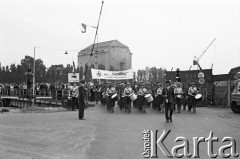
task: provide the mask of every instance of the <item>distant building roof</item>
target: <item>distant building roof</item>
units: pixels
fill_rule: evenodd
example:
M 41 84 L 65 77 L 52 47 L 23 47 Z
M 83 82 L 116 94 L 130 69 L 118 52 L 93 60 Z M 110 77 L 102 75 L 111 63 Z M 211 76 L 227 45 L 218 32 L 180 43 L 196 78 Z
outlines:
M 217 75 L 213 75 L 213 81 L 227 81 L 229 78 L 229 74 L 221 74 Z
M 103 51 L 107 51 L 107 49 L 111 46 L 119 47 L 123 47 L 127 48 L 129 47 L 123 44 L 117 40 L 110 40 L 112 41 L 108 41 L 97 43 L 96 43 L 94 47 L 94 51 L 103 52 Z M 93 44 L 91 44 L 91 45 L 80 51 L 82 52 L 79 53 L 83 54 L 90 53 L 91 50 L 93 46 Z

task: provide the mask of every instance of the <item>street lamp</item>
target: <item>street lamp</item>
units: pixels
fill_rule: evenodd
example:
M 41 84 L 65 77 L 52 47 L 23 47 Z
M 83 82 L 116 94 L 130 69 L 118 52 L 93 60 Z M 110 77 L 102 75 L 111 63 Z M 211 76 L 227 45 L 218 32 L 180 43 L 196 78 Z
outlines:
M 32 107 L 34 107 L 34 104 L 35 92 L 36 78 L 35 80 L 36 76 L 36 67 L 35 60 L 36 48 L 47 49 L 48 50 L 63 51 L 63 49 L 56 49 L 52 48 L 38 47 L 34 46 L 34 54 L 33 69 L 33 96 Z M 77 50 L 68 50 L 69 51 L 79 51 Z M 67 50 L 66 51 L 65 54 L 68 54 Z
M 34 107 L 34 103 L 35 93 L 35 52 L 36 48 L 34 45 L 34 55 L 33 68 L 33 96 L 32 107 Z

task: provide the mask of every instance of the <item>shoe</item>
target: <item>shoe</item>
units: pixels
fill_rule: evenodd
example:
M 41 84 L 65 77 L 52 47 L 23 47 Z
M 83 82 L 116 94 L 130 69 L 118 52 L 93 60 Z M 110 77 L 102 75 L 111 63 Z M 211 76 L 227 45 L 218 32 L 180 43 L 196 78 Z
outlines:
M 81 118 L 78 120 L 85 120 L 85 118 Z
M 166 121 L 167 122 L 169 122 L 168 118 Z
M 170 122 L 173 122 L 172 118 L 171 120 L 170 118 Z

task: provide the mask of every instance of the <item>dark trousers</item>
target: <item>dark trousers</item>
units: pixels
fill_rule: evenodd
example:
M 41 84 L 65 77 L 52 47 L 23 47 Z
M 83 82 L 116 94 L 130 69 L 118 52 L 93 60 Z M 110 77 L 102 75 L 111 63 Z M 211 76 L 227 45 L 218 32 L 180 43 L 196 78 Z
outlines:
M 72 97 L 72 105 L 71 103 L 72 107 L 72 110 L 74 110 L 75 106 L 76 105 L 78 109 L 78 99 L 76 97 Z
M 114 108 L 115 104 L 115 100 L 112 99 L 110 95 L 107 99 L 107 106 L 108 110 L 112 110 Z
M 180 98 L 176 98 L 177 110 L 179 113 L 181 111 L 182 99 Z
M 124 97 L 120 97 L 119 102 L 120 109 L 123 109 L 124 107 Z
M 131 110 L 131 99 L 129 97 L 125 97 L 125 110 Z
M 95 100 L 97 103 L 100 99 L 100 93 L 99 92 L 95 92 Z
M 157 108 L 157 97 L 154 96 L 156 95 L 152 95 L 153 99 L 152 104 L 152 108 L 155 109 Z
M 136 107 L 137 107 L 138 103 L 138 99 L 137 99 L 133 101 L 133 106 Z
M 144 109 L 143 108 L 145 103 L 145 97 L 143 96 L 138 95 L 138 108 L 140 111 Z
M 167 102 L 169 103 L 165 103 L 165 116 L 166 120 L 170 120 L 169 119 L 171 120 L 172 119 L 173 109 L 173 102 Z
M 84 117 L 84 113 L 85 105 L 85 101 L 83 100 L 79 100 L 79 111 L 78 115 L 79 119 L 85 118 Z
M 191 111 L 192 108 L 196 107 L 196 101 L 194 96 L 189 96 L 189 102 L 188 107 L 188 111 Z
M 161 106 L 163 103 L 163 99 L 161 95 L 159 95 L 155 98 L 156 100 L 156 109 L 159 111 L 161 111 Z

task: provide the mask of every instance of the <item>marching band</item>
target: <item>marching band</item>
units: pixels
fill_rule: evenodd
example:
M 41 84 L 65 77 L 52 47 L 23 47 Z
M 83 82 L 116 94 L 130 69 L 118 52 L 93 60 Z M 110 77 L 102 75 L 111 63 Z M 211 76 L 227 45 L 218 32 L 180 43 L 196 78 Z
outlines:
M 109 112 L 113 113 L 116 102 L 120 109 L 120 110 L 124 110 L 128 113 L 131 113 L 131 108 L 132 106 L 138 109 L 141 113 L 146 113 L 146 109 L 152 106 L 153 110 L 161 112 L 165 112 L 166 122 L 172 122 L 172 116 L 174 111 L 181 113 L 182 105 L 184 110 L 186 110 L 186 106 L 188 106 L 188 111 L 194 110 L 191 112 L 196 113 L 196 104 L 202 100 L 202 96 L 197 88 L 193 82 L 190 83 L 188 88 L 182 86 L 181 82 L 171 83 L 173 82 L 167 80 L 165 84 L 159 82 L 153 83 L 145 83 L 141 82 L 140 84 L 131 84 L 128 82 L 122 83 L 118 82 L 115 88 L 112 82 L 106 82 L 102 85 L 98 85 L 94 86 L 93 84 L 88 88 L 84 88 L 90 92 L 89 99 L 93 99 L 93 95 L 94 93 L 94 98 L 96 102 L 100 101 L 102 105 L 106 106 Z M 73 102 L 72 108 L 74 111 L 74 105 L 78 103 L 76 99 L 78 95 L 78 88 L 75 83 L 71 88 L 72 104 Z

